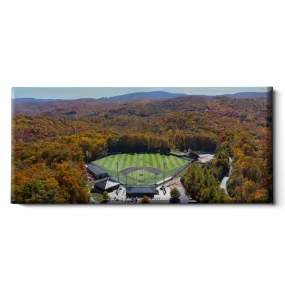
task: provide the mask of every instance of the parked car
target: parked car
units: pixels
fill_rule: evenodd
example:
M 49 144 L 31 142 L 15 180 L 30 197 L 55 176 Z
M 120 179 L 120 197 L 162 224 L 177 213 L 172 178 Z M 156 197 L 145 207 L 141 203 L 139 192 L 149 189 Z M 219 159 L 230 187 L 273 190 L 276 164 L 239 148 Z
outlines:
M 188 200 L 188 203 L 196 203 L 197 201 L 192 199 L 191 196 Z

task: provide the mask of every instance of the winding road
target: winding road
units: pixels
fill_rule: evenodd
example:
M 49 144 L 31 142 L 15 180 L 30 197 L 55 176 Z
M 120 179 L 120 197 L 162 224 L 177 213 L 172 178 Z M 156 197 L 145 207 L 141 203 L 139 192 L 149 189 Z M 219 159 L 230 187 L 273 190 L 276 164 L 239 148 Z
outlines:
M 233 158 L 229 157 L 229 166 L 230 164 L 229 176 L 225 176 L 221 181 L 220 186 L 221 190 L 222 188 L 226 194 L 228 194 L 227 189 L 227 182 L 229 179 L 231 174 L 232 168 L 232 159 Z

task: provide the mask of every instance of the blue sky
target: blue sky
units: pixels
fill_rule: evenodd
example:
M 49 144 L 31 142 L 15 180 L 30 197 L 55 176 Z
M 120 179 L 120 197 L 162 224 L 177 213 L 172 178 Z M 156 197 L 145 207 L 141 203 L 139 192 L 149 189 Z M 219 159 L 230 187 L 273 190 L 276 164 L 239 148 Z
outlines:
M 165 91 L 175 93 L 184 93 L 190 95 L 213 95 L 232 94 L 240 92 L 267 92 L 269 87 L 12 87 L 12 98 L 27 98 L 50 99 L 68 99 L 89 98 L 93 98 L 110 97 L 129 93 L 138 92 L 161 91 Z

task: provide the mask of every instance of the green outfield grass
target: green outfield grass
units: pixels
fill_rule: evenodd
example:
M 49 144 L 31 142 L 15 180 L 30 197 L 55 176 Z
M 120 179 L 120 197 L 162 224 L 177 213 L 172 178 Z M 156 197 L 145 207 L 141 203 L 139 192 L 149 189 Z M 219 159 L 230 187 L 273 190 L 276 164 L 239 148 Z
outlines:
M 100 203 L 103 201 L 103 195 L 100 193 L 91 193 L 91 195 L 95 201 L 96 200 L 99 204 Z
M 117 179 L 117 171 L 116 162 L 119 162 L 119 171 L 131 167 L 151 167 L 161 169 L 162 171 L 164 170 L 163 161 L 166 161 L 165 174 L 165 178 L 171 176 L 178 170 L 184 166 L 188 161 L 187 159 L 177 157 L 170 155 L 150 154 L 144 153 L 146 154 L 120 154 L 108 156 L 92 162 L 108 172 L 109 174 Z M 152 173 L 145 170 L 136 170 L 128 175 L 127 177 L 120 173 L 119 174 L 119 180 L 125 182 L 130 185 L 141 185 L 139 186 L 151 185 L 159 181 L 163 180 L 163 173 L 156 175 Z

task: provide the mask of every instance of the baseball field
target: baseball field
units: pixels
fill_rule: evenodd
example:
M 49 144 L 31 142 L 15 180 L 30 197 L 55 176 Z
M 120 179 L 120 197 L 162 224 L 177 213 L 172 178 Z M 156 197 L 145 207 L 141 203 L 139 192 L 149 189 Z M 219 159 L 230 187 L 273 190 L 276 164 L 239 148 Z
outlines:
M 152 154 L 148 153 L 144 153 L 140 154 L 121 154 L 111 155 L 92 162 L 109 173 L 113 177 L 130 185 L 135 185 L 142 186 L 151 185 L 168 177 L 172 176 L 175 172 L 183 167 L 188 161 L 187 159 L 178 157 L 171 155 Z

